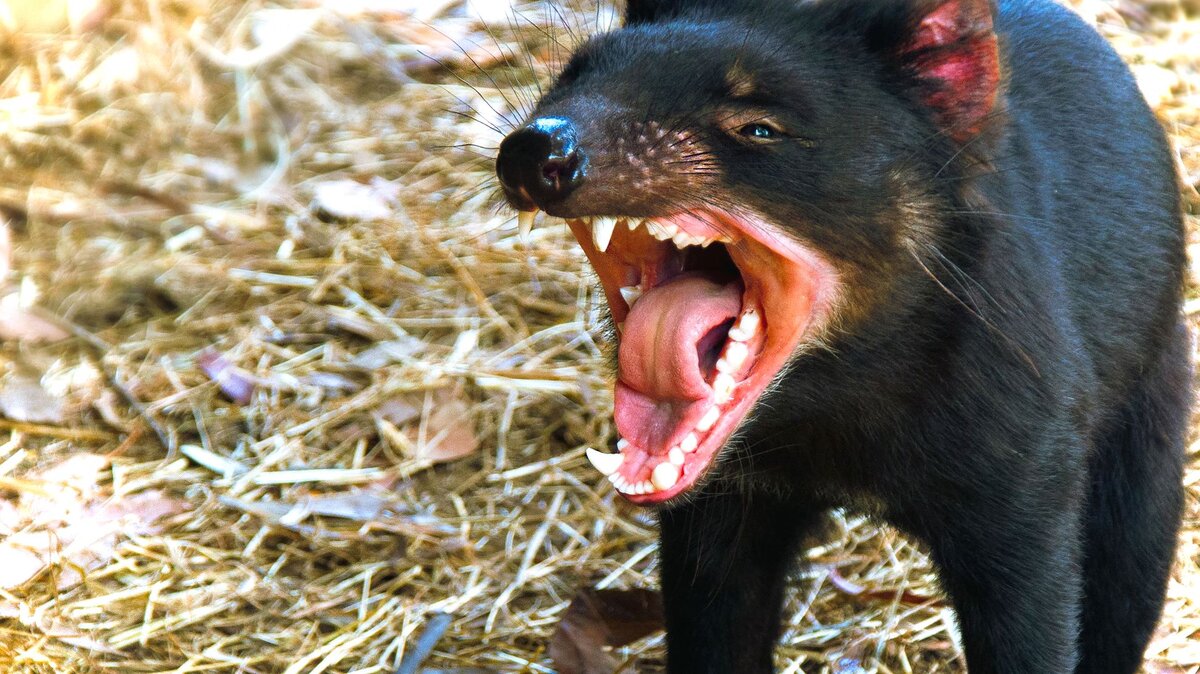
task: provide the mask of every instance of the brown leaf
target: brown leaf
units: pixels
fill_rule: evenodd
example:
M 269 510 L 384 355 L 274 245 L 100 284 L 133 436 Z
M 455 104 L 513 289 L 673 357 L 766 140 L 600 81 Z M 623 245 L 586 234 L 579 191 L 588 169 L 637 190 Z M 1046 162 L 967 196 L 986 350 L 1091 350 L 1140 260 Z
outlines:
M 71 335 L 56 325 L 29 312 L 21 303 L 19 293 L 12 293 L 5 296 L 0 296 L 0 340 L 36 342 L 48 342 L 64 340 Z
M 39 317 L 31 313 L 27 304 L 34 299 L 32 292 L 6 292 L 6 283 L 12 268 L 12 256 L 13 248 L 11 231 L 7 221 L 0 216 L 0 340 L 26 341 L 30 342 L 57 341 L 67 338 L 69 334 L 57 325 Z M 0 26 L 4 18 L 0 17 Z
M 353 490 L 309 497 L 304 500 L 302 505 L 310 514 L 327 516 L 366 522 L 378 520 L 388 508 L 397 508 L 397 501 L 394 495 L 371 490 L 353 489 Z
M 396 426 L 400 426 L 420 416 L 420 408 L 410 398 L 398 397 L 385 400 L 375 408 L 374 415 Z
M 255 386 L 255 378 L 234 365 L 220 353 L 210 348 L 201 353 L 198 359 L 198 364 L 208 377 L 215 382 L 223 393 L 232 401 L 242 405 L 246 405 L 251 402 Z
M 16 375 L 0 389 L 0 416 L 16 421 L 23 422 L 57 424 L 63 422 L 63 403 L 44 389 L 36 380 Z
M 80 571 L 98 568 L 111 561 L 120 540 L 124 537 L 157 533 L 157 520 L 186 510 L 187 504 L 156 491 L 148 491 L 126 498 L 87 505 L 82 511 L 72 516 L 68 525 L 58 522 L 42 527 L 33 527 L 6 537 L 0 544 L 0 587 L 10 589 L 24 584 L 53 564 L 62 566 L 57 585 L 61 589 L 74 585 L 82 578 Z
M 660 593 L 644 589 L 616 590 L 586 589 L 579 592 L 572 601 L 550 641 L 549 654 L 559 674 L 612 674 L 618 664 L 616 658 L 604 647 L 622 647 L 663 629 L 663 607 Z
M 426 441 L 417 448 L 418 454 L 416 458 L 435 463 L 447 462 L 467 456 L 475 452 L 479 446 L 469 408 L 465 402 L 455 397 L 436 404 L 429 417 L 426 429 Z
M 305 384 L 321 388 L 333 394 L 353 393 L 363 389 L 362 384 L 342 374 L 330 372 L 316 371 L 303 376 L 300 380 Z
M 323 221 L 368 221 L 383 220 L 391 217 L 393 210 L 391 204 L 398 195 L 398 186 L 376 178 L 369 184 L 363 184 L 353 180 L 346 179 L 325 182 L 317 184 L 314 190 L 312 209 Z

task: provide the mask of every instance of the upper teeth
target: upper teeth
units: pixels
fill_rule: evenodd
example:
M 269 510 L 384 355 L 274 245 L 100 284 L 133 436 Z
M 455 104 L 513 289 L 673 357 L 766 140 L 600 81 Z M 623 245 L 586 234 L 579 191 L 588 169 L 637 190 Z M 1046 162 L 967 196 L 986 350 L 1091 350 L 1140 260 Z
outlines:
M 595 217 L 592 222 L 593 240 L 596 247 L 602 252 L 606 252 L 613 235 L 616 225 L 618 219 L 611 217 Z
M 518 211 L 518 224 L 520 236 L 522 241 L 527 243 L 532 230 L 537 210 L 530 211 Z
M 661 241 L 672 241 L 678 249 L 682 249 L 691 246 L 699 246 L 706 247 L 715 242 L 727 243 L 732 240 L 725 236 L 709 237 L 689 234 L 670 222 L 659 222 L 651 219 L 623 216 L 586 216 L 577 219 L 592 227 L 593 243 L 602 252 L 607 252 L 617 223 L 624 221 L 631 232 L 641 226 L 645 226 L 648 234 Z

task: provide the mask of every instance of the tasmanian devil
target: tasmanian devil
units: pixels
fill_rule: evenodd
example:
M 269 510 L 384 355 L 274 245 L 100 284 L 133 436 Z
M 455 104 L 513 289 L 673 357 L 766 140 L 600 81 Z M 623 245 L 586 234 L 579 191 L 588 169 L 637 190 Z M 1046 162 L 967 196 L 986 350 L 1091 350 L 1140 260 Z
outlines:
M 592 461 L 627 499 L 660 508 L 662 572 L 671 674 L 770 673 L 787 572 L 800 544 L 834 506 L 869 513 L 925 543 L 957 613 L 970 672 L 1128 674 L 1136 670 L 1161 610 L 1180 517 L 1184 435 L 1190 403 L 1190 344 L 1181 316 L 1185 237 L 1175 170 L 1164 135 L 1117 54 L 1072 12 L 1042 0 L 630 0 L 621 28 L 592 37 L 579 47 L 523 126 L 503 140 L 497 160 L 498 178 L 526 228 L 537 210 L 566 220 L 603 285 L 614 327 L 616 453 L 589 452 Z

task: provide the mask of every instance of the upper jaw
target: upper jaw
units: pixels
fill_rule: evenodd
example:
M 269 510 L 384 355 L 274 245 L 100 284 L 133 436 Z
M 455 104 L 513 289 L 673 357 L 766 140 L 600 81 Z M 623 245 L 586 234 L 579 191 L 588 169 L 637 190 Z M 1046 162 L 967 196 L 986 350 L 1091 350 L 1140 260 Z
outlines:
M 601 253 L 606 253 L 618 228 L 623 227 L 633 232 L 642 227 L 653 238 L 660 241 L 670 241 L 680 250 L 690 246 L 700 246 L 706 248 L 714 243 L 729 243 L 733 240 L 729 235 L 714 230 L 706 231 L 704 227 L 690 226 L 685 230 L 673 222 L 671 217 L 652 217 L 625 215 L 581 215 L 564 217 L 567 222 L 575 221 L 587 227 L 590 231 L 590 239 L 594 247 Z M 523 234 L 527 232 L 537 214 L 537 208 L 518 210 L 518 220 Z

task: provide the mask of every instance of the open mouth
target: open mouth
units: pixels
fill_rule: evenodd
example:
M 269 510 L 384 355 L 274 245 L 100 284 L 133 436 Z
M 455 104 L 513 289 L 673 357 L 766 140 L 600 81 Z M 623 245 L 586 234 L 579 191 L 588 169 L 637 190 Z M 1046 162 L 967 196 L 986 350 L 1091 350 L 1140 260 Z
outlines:
M 618 374 L 615 395 L 615 422 L 620 436 L 616 455 L 589 449 L 588 458 L 628 500 L 645 505 L 663 503 L 693 488 L 714 463 L 715 457 L 827 310 L 837 281 L 832 267 L 812 250 L 753 215 L 706 209 L 650 218 L 609 216 L 567 218 L 568 224 L 598 274 L 618 330 Z M 532 220 L 532 213 L 521 213 L 522 227 Z

